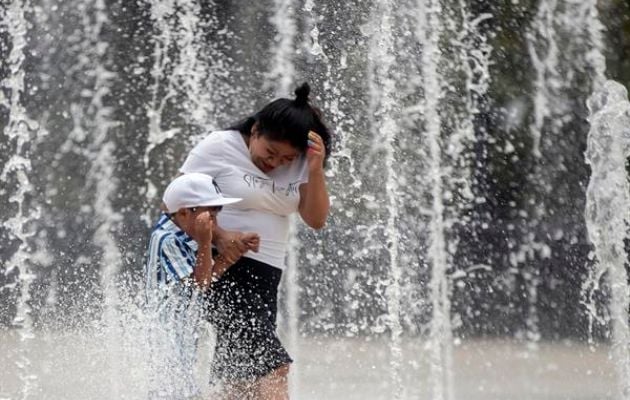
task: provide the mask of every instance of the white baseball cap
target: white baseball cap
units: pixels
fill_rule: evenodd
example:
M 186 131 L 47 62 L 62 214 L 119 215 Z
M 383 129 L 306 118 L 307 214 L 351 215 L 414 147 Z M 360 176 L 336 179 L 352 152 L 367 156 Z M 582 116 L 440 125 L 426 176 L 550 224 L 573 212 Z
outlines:
M 219 188 L 212 177 L 206 174 L 200 173 L 188 173 L 175 178 L 167 187 L 163 196 L 163 201 L 169 213 L 174 213 L 183 208 L 187 208 L 209 206 L 221 206 L 237 202 L 243 200 L 240 198 L 227 198 L 222 195 Z

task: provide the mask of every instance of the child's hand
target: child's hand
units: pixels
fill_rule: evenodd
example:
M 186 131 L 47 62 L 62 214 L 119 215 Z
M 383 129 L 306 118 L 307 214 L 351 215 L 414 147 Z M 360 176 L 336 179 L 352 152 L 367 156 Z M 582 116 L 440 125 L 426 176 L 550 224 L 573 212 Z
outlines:
M 201 245 L 211 244 L 213 235 L 212 237 L 213 221 L 210 212 L 201 212 L 195 217 L 194 224 L 194 229 L 193 227 L 195 233 L 193 239 Z

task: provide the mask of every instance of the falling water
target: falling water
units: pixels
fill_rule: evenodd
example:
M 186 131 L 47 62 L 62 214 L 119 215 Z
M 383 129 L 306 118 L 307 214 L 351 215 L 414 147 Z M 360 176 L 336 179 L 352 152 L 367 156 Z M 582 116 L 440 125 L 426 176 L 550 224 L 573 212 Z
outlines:
M 2 182 L 12 182 L 16 190 L 9 197 L 9 202 L 16 205 L 11 217 L 4 221 L 3 227 L 9 230 L 10 239 L 18 241 L 18 247 L 6 264 L 6 271 L 18 270 L 18 285 L 20 292 L 16 313 L 13 323 L 19 330 L 20 342 L 17 351 L 18 359 L 16 363 L 22 383 L 21 398 L 25 399 L 38 392 L 37 377 L 32 370 L 33 357 L 30 353 L 31 341 L 34 337 L 33 324 L 30 305 L 31 297 L 31 285 L 36 275 L 29 266 L 31 249 L 29 245 L 29 239 L 35 232 L 31 231 L 31 223 L 39 218 L 39 210 L 29 205 L 27 200 L 33 189 L 29 176 L 31 169 L 31 158 L 33 149 L 32 132 L 37 129 L 34 123 L 28 118 L 23 102 L 25 87 L 25 73 L 24 69 L 27 25 L 25 15 L 30 8 L 30 3 L 18 0 L 10 2 L 0 22 L 0 26 L 5 25 L 12 44 L 11 51 L 6 62 L 9 72 L 8 77 L 0 82 L 0 87 L 10 94 L 7 99 L 0 91 L 0 108 L 7 108 L 9 112 L 9 120 L 3 133 L 14 147 L 12 155 L 4 166 L 0 178 Z
M 183 107 L 191 124 L 201 126 L 207 129 L 217 126 L 217 118 L 220 108 L 215 106 L 215 101 L 210 94 L 214 91 L 223 89 L 214 81 L 221 72 L 222 62 L 215 62 L 216 66 L 212 68 L 207 59 L 208 55 L 217 57 L 215 45 L 207 46 L 204 42 L 203 33 L 211 28 L 214 20 L 210 15 L 206 21 L 201 16 L 201 4 L 191 0 L 180 0 L 178 6 L 180 15 L 179 19 L 180 23 L 177 29 L 177 47 L 180 53 L 178 63 L 173 69 L 172 75 L 179 80 L 179 91 L 185 95 Z
M 606 60 L 604 54 L 604 48 L 605 48 L 603 35 L 605 28 L 600 19 L 597 0 L 572 0 L 578 11 L 578 30 L 582 27 L 586 27 L 588 47 L 586 55 L 586 60 L 592 70 L 593 76 L 592 76 L 594 87 L 598 88 L 604 83 L 606 71 Z
M 296 33 L 295 19 L 294 15 L 295 11 L 294 0 L 274 0 L 273 5 L 274 14 L 270 21 L 276 30 L 276 34 L 274 40 L 274 46 L 271 50 L 272 55 L 271 60 L 271 68 L 266 77 L 266 86 L 274 89 L 276 96 L 286 96 L 291 93 L 294 85 L 295 71 L 292 54 L 294 53 L 294 40 Z
M 149 226 L 154 215 L 154 207 L 160 196 L 159 189 L 165 185 L 158 178 L 172 179 L 173 172 L 169 163 L 173 161 L 167 157 L 158 157 L 159 151 L 175 139 L 184 137 L 189 148 L 209 132 L 217 129 L 224 116 L 227 99 L 234 94 L 235 89 L 220 80 L 229 73 L 231 60 L 223 55 L 218 49 L 224 37 L 230 34 L 226 28 L 218 30 L 213 4 L 204 5 L 210 10 L 202 10 L 202 4 L 190 0 L 150 1 L 150 15 L 154 29 L 150 93 L 151 98 L 146 107 L 146 114 L 148 118 L 148 134 L 143 159 L 146 175 L 145 179 L 147 204 L 145 220 Z M 212 34 L 215 39 L 213 43 L 206 43 L 205 35 Z M 144 74 L 143 67 L 137 66 L 136 73 Z M 178 116 L 174 117 L 172 113 L 173 108 L 178 109 Z
M 608 83 L 608 89 L 604 89 L 603 86 L 606 81 L 606 59 L 604 55 L 604 37 L 605 28 L 600 19 L 597 0 L 571 0 L 573 15 L 567 21 L 567 25 L 575 27 L 575 34 L 586 32 L 586 34 L 582 44 L 586 51 L 584 58 L 584 68 L 588 71 L 592 81 L 591 90 L 595 93 L 607 90 L 616 94 L 621 95 L 622 91 L 615 87 L 614 83 Z M 597 313 L 592 302 L 586 304 L 589 327 L 588 328 L 588 340 L 593 345 L 593 329 L 594 317 Z M 594 276 L 590 275 L 583 284 L 582 291 L 582 298 L 588 298 L 587 291 L 591 289 L 589 286 Z M 589 113 L 596 113 L 595 109 L 589 109 Z M 621 97 L 617 100 L 621 101 L 626 97 Z M 587 139 L 587 146 L 591 143 Z M 587 197 L 587 209 L 588 207 L 588 195 Z M 593 125 L 591 120 L 591 130 Z M 594 99 L 596 96 L 590 96 Z
M 630 154 L 630 103 L 627 96 L 627 90 L 617 82 L 607 81 L 588 101 L 591 128 L 589 132 L 586 159 L 592 170 L 587 192 L 586 210 L 585 214 L 589 237 L 594 246 L 597 263 L 590 272 L 588 283 L 591 296 L 600 289 L 600 285 L 606 280 L 611 294 L 609 309 L 609 317 L 612 328 L 612 337 L 611 356 L 615 361 L 619 386 L 618 399 L 630 399 L 630 330 L 628 324 L 628 310 L 630 306 L 630 289 L 626 267 L 628 262 L 625 243 L 629 237 L 627 228 L 630 221 L 630 187 L 626 164 Z
M 423 97 L 418 109 L 424 124 L 422 157 L 426 159 L 426 197 L 430 200 L 421 212 L 429 218 L 427 236 L 428 248 L 425 256 L 430 267 L 429 298 L 431 305 L 431 318 L 429 324 L 428 350 L 430 355 L 430 387 L 433 399 L 452 399 L 454 395 L 453 356 L 454 330 L 456 326 L 453 321 L 452 302 L 454 280 L 466 278 L 465 265 L 455 265 L 455 256 L 460 238 L 456 232 L 458 226 L 466 230 L 474 222 L 465 217 L 475 199 L 472 189 L 473 149 L 472 144 L 476 142 L 474 120 L 481 111 L 481 101 L 486 95 L 490 79 L 489 73 L 491 49 L 487 37 L 480 31 L 480 25 L 492 16 L 488 14 L 472 15 L 463 2 L 451 7 L 439 1 L 417 1 L 416 6 L 415 36 L 422 46 L 421 71 Z M 448 51 L 453 59 L 445 59 L 443 54 Z M 447 101 L 453 97 L 460 98 L 459 102 Z M 450 83 L 454 77 L 464 80 Z M 461 91 L 456 91 L 455 87 L 462 87 Z M 446 43 L 444 37 L 452 38 Z
M 552 95 L 554 89 L 558 87 L 561 78 L 559 74 L 558 45 L 559 38 L 555 27 L 558 4 L 558 0 L 540 2 L 536 18 L 533 23 L 533 28 L 536 32 L 528 34 L 528 47 L 536 75 L 534 87 L 535 92 L 534 107 L 534 122 L 531 127 L 531 131 L 533 139 L 532 154 L 538 158 L 542 157 L 540 146 L 542 132 L 546 119 L 552 115 L 554 103 Z M 537 35 L 546 42 L 546 50 L 544 54 L 539 54 L 539 50 L 535 47 Z
M 285 288 L 287 295 L 286 303 L 288 318 L 287 328 L 288 334 L 288 345 L 296 362 L 292 368 L 290 379 L 290 397 L 293 398 L 297 397 L 301 390 L 298 372 L 300 363 L 299 342 L 300 330 L 299 323 L 299 319 L 301 312 L 299 304 L 301 287 L 298 267 L 299 263 L 298 258 L 301 247 L 298 238 L 298 230 L 296 224 L 296 218 L 293 218 L 290 228 L 290 240 L 287 263 L 291 270 L 286 270 L 286 283 Z M 319 42 L 319 34 L 317 22 L 314 9 L 315 5 L 313 0 L 306 0 L 302 9 L 306 15 L 306 19 L 304 23 L 304 35 L 303 47 L 308 57 L 318 57 L 325 56 Z M 274 22 L 278 21 L 279 15 L 275 15 Z M 278 31 L 288 31 L 279 27 Z M 310 85 L 317 83 L 311 80 Z M 280 51 L 277 48 L 276 54 Z
M 160 196 L 158 189 L 165 185 L 158 178 L 172 179 L 172 175 L 169 157 L 156 157 L 165 146 L 176 138 L 184 137 L 189 148 L 209 132 L 217 129 L 225 116 L 226 105 L 230 96 L 234 96 L 235 88 L 221 80 L 236 68 L 230 65 L 232 61 L 218 50 L 225 37 L 231 35 L 227 28 L 219 29 L 213 4 L 204 5 L 190 0 L 173 0 L 169 1 L 150 1 L 150 16 L 155 33 L 152 38 L 153 44 L 150 91 L 150 99 L 147 103 L 148 130 L 147 143 L 144 149 L 143 162 L 146 173 L 145 177 L 147 205 L 146 222 L 150 225 L 155 205 Z M 145 72 L 143 66 L 137 66 L 133 72 L 140 75 Z M 215 40 L 207 44 L 206 38 L 210 33 Z M 172 113 L 173 108 L 177 108 L 178 116 L 174 117 Z M 143 57 L 139 62 L 145 62 Z
M 320 30 L 318 26 L 319 17 L 313 0 L 307 0 L 304 4 L 303 11 L 307 14 L 304 22 L 303 45 L 307 62 L 317 66 L 321 72 L 312 74 L 319 90 L 319 97 L 323 100 L 323 104 L 319 104 L 320 108 L 327 110 L 327 123 L 333 128 L 335 149 L 332 155 L 332 165 L 328 168 L 327 176 L 331 177 L 335 174 L 337 162 L 342 159 L 347 161 L 351 164 L 348 173 L 352 176 L 356 175 L 354 160 L 351 156 L 348 144 L 351 135 L 344 134 L 351 129 L 354 123 L 352 116 L 344 114 L 342 107 L 350 90 L 345 84 L 344 74 L 348 68 L 346 49 L 340 49 L 340 56 L 329 56 L 324 50 L 320 41 Z M 354 180 L 352 185 L 356 187 L 360 186 L 360 180 Z
M 174 128 L 163 130 L 162 125 L 162 120 L 164 109 L 170 100 L 176 96 L 175 81 L 168 76 L 170 60 L 169 51 L 174 44 L 173 31 L 169 18 L 174 19 L 175 9 L 174 2 L 153 1 L 151 5 L 151 16 L 157 33 L 154 37 L 153 64 L 151 72 L 153 83 L 150 90 L 151 94 L 151 99 L 147 108 L 147 114 L 149 122 L 148 136 L 143 158 L 146 171 L 147 199 L 152 200 L 159 196 L 157 187 L 152 182 L 150 178 L 153 170 L 150 165 L 150 157 L 154 149 L 161 144 L 172 138 L 179 132 L 179 128 Z M 150 211 L 147 210 L 147 224 L 150 224 Z
M 534 264 L 536 259 L 549 259 L 553 257 L 551 245 L 548 241 L 553 237 L 557 239 L 573 234 L 554 222 L 560 189 L 554 174 L 549 174 L 548 170 L 561 171 L 565 169 L 565 161 L 569 156 L 564 143 L 571 134 L 580 134 L 572 124 L 572 112 L 583 104 L 577 104 L 575 90 L 586 78 L 594 88 L 602 81 L 605 71 L 605 62 L 602 51 L 602 26 L 599 20 L 595 1 L 556 0 L 539 3 L 538 10 L 527 36 L 528 51 L 534 72 L 532 121 L 528 129 L 532 138 L 531 167 L 527 190 L 532 193 L 532 198 L 522 212 L 527 215 L 520 245 L 509 257 L 513 268 L 522 265 L 521 273 L 526 282 L 528 307 L 526 321 L 526 338 L 532 346 L 541 339 L 539 311 L 539 287 L 542 283 L 540 266 Z M 568 154 L 558 156 L 559 152 Z
M 385 159 L 384 168 L 387 173 L 386 177 L 385 188 L 388 216 L 384 226 L 385 245 L 389 253 L 389 270 L 388 285 L 386 293 L 387 303 L 387 323 L 390 333 L 390 349 L 391 355 L 390 368 L 390 374 L 392 382 L 392 398 L 397 399 L 403 398 L 403 387 L 401 378 L 402 360 L 402 352 L 401 343 L 402 327 L 400 319 L 401 281 L 402 272 L 399 263 L 399 233 L 397 227 L 399 215 L 399 186 L 396 168 L 396 156 L 394 144 L 395 136 L 400 133 L 396 121 L 396 116 L 399 112 L 396 99 L 396 82 L 394 72 L 395 59 L 393 29 L 395 21 L 394 4 L 389 0 L 382 0 L 374 7 L 372 17 L 373 38 L 370 47 L 368 56 L 374 63 L 373 79 L 372 86 L 377 89 L 372 92 L 371 102 L 375 107 L 373 132 L 378 132 L 378 136 L 382 141 Z
M 102 251 L 99 260 L 93 260 L 94 264 L 101 266 L 100 277 L 100 286 L 103 292 L 103 313 L 102 318 L 104 329 L 103 345 L 107 349 L 106 368 L 110 373 L 113 394 L 120 396 L 122 391 L 118 384 L 121 380 L 120 370 L 115 367 L 121 356 L 119 349 L 120 338 L 118 311 L 120 307 L 120 297 L 117 283 L 119 279 L 122 255 L 114 234 L 122 220 L 122 215 L 113 207 L 112 198 L 119 189 L 118 181 L 115 175 L 116 160 L 114 155 L 116 146 L 113 136 L 113 129 L 117 124 L 113 119 L 113 109 L 104 99 L 111 95 L 111 85 L 116 76 L 106 68 L 109 46 L 101 38 L 102 32 L 110 22 L 106 12 L 106 6 L 104 0 L 97 0 L 90 9 L 81 4 L 84 52 L 85 55 L 83 69 L 90 80 L 91 86 L 84 88 L 83 104 L 76 106 L 78 117 L 75 113 L 75 131 L 84 130 L 84 137 L 88 138 L 87 156 L 92 162 L 87 174 L 86 185 L 87 193 L 94 193 L 93 208 L 96 228 L 93 241 Z
M 303 10 L 306 14 L 306 20 L 304 23 L 305 38 L 304 47 L 308 55 L 317 57 L 322 56 L 325 58 L 326 56 L 319 42 L 319 29 L 317 23 L 314 0 L 306 0 L 303 7 Z
M 89 147 L 90 158 L 93 162 L 91 168 L 88 172 L 87 187 L 93 190 L 96 196 L 94 203 L 94 209 L 97 219 L 97 229 L 94 235 L 94 242 L 103 248 L 101 278 L 101 284 L 105 294 L 106 308 L 116 308 L 118 301 L 115 285 L 116 279 L 119 273 L 121 254 L 118 248 L 116 240 L 113 236 L 117 223 L 121 223 L 122 217 L 112 206 L 111 198 L 118 190 L 118 186 L 114 171 L 115 163 L 114 152 L 116 146 L 112 138 L 112 128 L 117 125 L 112 116 L 113 109 L 104 103 L 104 97 L 110 95 L 110 86 L 115 75 L 104 67 L 108 48 L 107 44 L 101 41 L 99 37 L 103 28 L 108 22 L 104 1 L 98 0 L 94 6 L 94 21 L 87 20 L 84 27 L 87 31 L 86 42 L 92 45 L 96 52 L 92 55 L 96 62 L 87 73 L 93 80 L 93 88 L 89 92 L 93 95 L 87 99 L 86 115 L 80 123 L 84 124 L 92 141 Z
M 188 1 L 152 1 L 150 10 L 156 33 L 154 37 L 153 64 L 151 72 L 152 83 L 151 88 L 151 100 L 147 109 L 149 123 L 148 136 L 143 158 L 146 171 L 147 199 L 149 204 L 153 204 L 159 196 L 158 189 L 151 179 L 153 169 L 151 162 L 154 150 L 180 133 L 181 127 L 165 128 L 164 118 L 166 109 L 183 96 L 187 103 L 202 104 L 204 99 L 199 89 L 203 88 L 204 69 L 199 59 L 200 47 L 200 40 L 197 36 L 199 31 L 199 11 L 197 5 Z M 186 113 L 197 121 L 202 113 L 199 107 L 189 106 Z M 151 211 L 147 210 L 147 221 L 150 225 Z
M 531 176 L 532 193 L 549 192 L 551 188 L 544 178 L 542 163 L 545 162 L 541 148 L 543 132 L 553 135 L 558 134 L 561 127 L 560 116 L 565 112 L 565 103 L 559 101 L 560 97 L 559 92 L 562 87 L 562 78 L 560 74 L 559 45 L 561 39 L 556 27 L 559 13 L 558 0 L 540 2 L 537 14 L 528 33 L 528 49 L 535 73 L 533 103 L 533 121 L 529 128 L 532 139 L 532 154 L 534 166 Z M 523 242 L 510 257 L 511 264 L 515 268 L 524 263 L 521 273 L 526 281 L 528 306 L 525 324 L 525 337 L 533 351 L 540 338 L 538 308 L 538 294 L 540 282 L 539 272 L 536 266 L 531 265 L 537 253 L 544 257 L 550 256 L 549 248 L 545 243 L 537 241 L 533 229 L 545 213 L 545 205 L 542 198 L 528 205 L 531 209 L 525 211 L 529 217 Z M 553 127 L 548 127 L 550 120 Z
M 452 333 L 450 323 L 450 285 L 447 274 L 448 268 L 444 219 L 442 160 L 441 151 L 441 132 L 442 120 L 439 111 L 439 105 L 443 95 L 438 68 L 440 57 L 439 41 L 442 33 L 442 26 L 439 19 L 442 9 L 439 0 L 418 1 L 418 28 L 416 34 L 423 45 L 422 69 L 425 91 L 424 115 L 425 115 L 429 164 L 428 169 L 431 192 L 429 247 L 427 257 L 431 266 L 431 277 L 430 284 L 432 307 L 432 314 L 429 340 L 430 344 L 431 368 L 430 385 L 433 392 L 432 397 L 437 400 L 451 399 L 452 372 L 446 368 L 451 362 Z

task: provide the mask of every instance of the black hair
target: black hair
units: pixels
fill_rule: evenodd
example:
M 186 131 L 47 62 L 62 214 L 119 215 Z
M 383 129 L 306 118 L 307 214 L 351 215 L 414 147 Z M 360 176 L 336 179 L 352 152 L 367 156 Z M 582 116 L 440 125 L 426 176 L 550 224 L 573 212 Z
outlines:
M 252 128 L 256 123 L 259 134 L 271 140 L 282 141 L 287 141 L 295 148 L 302 152 L 306 152 L 308 145 L 308 132 L 312 130 L 318 134 L 324 142 L 327 160 L 331 150 L 331 132 L 322 120 L 322 111 L 309 103 L 310 86 L 305 82 L 295 90 L 296 99 L 292 100 L 284 98 L 277 99 L 269 103 L 258 112 L 229 128 L 233 130 L 238 130 L 242 135 L 251 136 Z

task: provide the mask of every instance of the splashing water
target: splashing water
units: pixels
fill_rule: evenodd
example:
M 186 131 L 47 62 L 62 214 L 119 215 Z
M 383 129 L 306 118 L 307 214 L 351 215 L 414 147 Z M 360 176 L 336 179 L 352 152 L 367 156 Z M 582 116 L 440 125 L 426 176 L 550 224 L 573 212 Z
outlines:
M 3 123 L 1 196 L 12 210 L 1 231 L 12 247 L 2 248 L 2 283 L 16 279 L 0 291 L 16 291 L 5 303 L 15 305 L 8 330 L 0 332 L 15 348 L 0 357 L 9 361 L 9 372 L 0 372 L 0 397 L 49 398 L 143 398 L 154 389 L 157 371 L 169 365 L 169 345 L 151 343 L 145 338 L 165 327 L 147 316 L 137 295 L 147 226 L 157 212 L 160 188 L 175 174 L 188 149 L 208 132 L 249 113 L 274 96 L 292 97 L 292 89 L 303 80 L 311 82 L 313 99 L 335 131 L 334 150 L 327 173 L 333 209 L 326 230 L 315 233 L 294 222 L 279 323 L 292 357 L 291 398 L 429 398 L 439 400 L 462 398 L 533 398 L 541 376 L 575 371 L 581 360 L 560 364 L 568 352 L 592 361 L 607 344 L 588 353 L 569 348 L 561 356 L 555 353 L 562 344 L 545 342 L 544 317 L 555 304 L 545 302 L 544 267 L 551 247 L 541 235 L 550 229 L 546 204 L 527 208 L 520 238 L 510 241 L 505 255 L 475 235 L 485 229 L 475 207 L 486 202 L 478 176 L 487 172 L 489 181 L 502 179 L 484 157 L 505 132 L 491 129 L 502 102 L 491 103 L 501 83 L 491 86 L 507 50 L 492 31 L 506 10 L 465 1 L 419 0 L 334 3 L 325 1 L 250 3 L 201 2 L 186 0 L 124 2 L 24 0 L 0 3 L 0 50 L 11 49 L 1 61 L 0 119 Z M 597 88 L 604 76 L 603 36 L 595 1 L 559 0 L 528 8 L 534 21 L 523 38 L 523 58 L 534 61 L 523 68 L 532 78 L 515 99 L 533 107 L 523 128 L 528 139 L 497 157 L 523 155 L 533 164 L 545 158 L 545 150 L 560 154 L 556 163 L 539 165 L 522 189 L 524 201 L 546 200 L 558 177 L 574 167 L 554 145 L 560 137 L 581 132 L 568 126 L 579 123 L 585 81 Z M 596 232 L 613 227 L 615 232 L 593 235 L 598 263 L 585 287 L 585 302 L 595 324 L 614 322 L 613 354 L 620 382 L 628 381 L 627 327 L 620 320 L 627 302 L 623 271 L 612 264 L 625 262 L 619 249 L 623 220 L 599 218 L 603 205 L 626 210 L 621 165 L 611 177 L 597 174 L 623 158 L 619 145 L 613 161 L 589 154 L 594 173 L 591 213 Z M 596 359 L 599 370 L 589 365 L 570 387 L 582 397 L 603 398 L 606 390 L 583 382 L 607 376 L 607 362 Z M 478 341 L 469 332 L 510 340 L 522 325 L 545 353 Z M 593 137 L 610 121 L 624 121 L 610 102 L 592 107 Z M 196 378 L 207 389 L 208 342 L 204 336 Z M 527 299 L 515 299 L 510 274 L 530 285 Z M 528 370 L 505 383 L 505 369 L 524 361 Z M 611 288 L 610 319 L 599 302 Z M 614 176 L 618 186 L 614 193 L 605 192 L 602 185 Z M 479 248 L 484 262 L 469 261 L 470 248 Z M 550 399 L 555 394 L 548 387 L 537 392 Z M 497 230 L 513 223 L 496 219 Z M 623 98 L 613 93 L 593 98 Z M 567 270 L 580 262 L 565 261 Z M 500 274 L 504 260 L 510 272 Z

